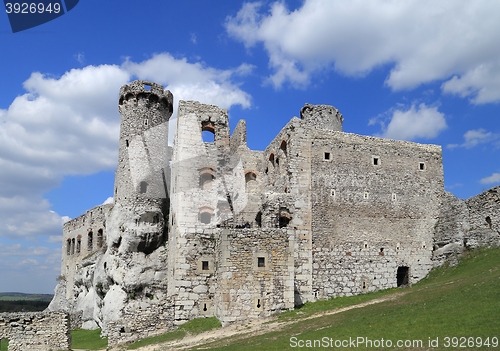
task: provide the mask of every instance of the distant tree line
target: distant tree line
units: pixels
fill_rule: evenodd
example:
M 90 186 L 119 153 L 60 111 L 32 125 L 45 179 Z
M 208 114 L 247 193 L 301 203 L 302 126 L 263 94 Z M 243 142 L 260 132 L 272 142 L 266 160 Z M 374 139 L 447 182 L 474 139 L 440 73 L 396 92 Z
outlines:
M 50 301 L 39 301 L 25 300 L 9 301 L 5 301 L 0 300 L 0 312 L 27 312 L 42 311 L 48 307 Z

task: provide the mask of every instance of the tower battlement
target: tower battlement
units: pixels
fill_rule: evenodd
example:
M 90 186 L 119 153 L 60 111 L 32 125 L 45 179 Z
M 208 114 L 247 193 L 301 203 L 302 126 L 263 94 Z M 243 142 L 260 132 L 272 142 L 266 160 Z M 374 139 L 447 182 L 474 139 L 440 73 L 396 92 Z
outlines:
M 120 89 L 119 108 L 120 112 L 123 105 L 132 103 L 136 104 L 142 100 L 151 104 L 159 103 L 161 107 L 168 110 L 172 113 L 173 111 L 173 96 L 171 92 L 164 89 L 162 85 L 143 80 L 137 80 L 127 85 L 123 85 Z

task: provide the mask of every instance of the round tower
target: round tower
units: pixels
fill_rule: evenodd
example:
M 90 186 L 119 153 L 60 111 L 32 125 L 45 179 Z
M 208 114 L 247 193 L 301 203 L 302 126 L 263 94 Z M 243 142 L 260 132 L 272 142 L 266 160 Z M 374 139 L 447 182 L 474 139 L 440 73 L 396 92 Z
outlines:
M 173 97 L 170 91 L 164 89 L 162 85 L 142 80 L 137 80 L 120 88 L 119 109 L 121 117 L 118 166 L 115 177 L 115 191 L 114 196 L 115 204 L 134 207 L 141 204 L 164 205 L 164 200 L 168 198 L 167 172 L 169 163 L 168 130 L 168 123 L 173 111 Z
M 317 105 L 307 104 L 300 110 L 300 115 L 301 119 L 305 121 L 306 124 L 314 128 L 335 131 L 343 131 L 342 126 L 344 120 L 341 113 L 334 107 L 329 105 Z

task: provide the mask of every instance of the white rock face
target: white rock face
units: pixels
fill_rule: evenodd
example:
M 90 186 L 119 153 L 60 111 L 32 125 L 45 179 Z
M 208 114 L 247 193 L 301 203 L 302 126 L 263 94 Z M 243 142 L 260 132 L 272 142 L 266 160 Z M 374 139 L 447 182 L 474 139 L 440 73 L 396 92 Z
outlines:
M 127 299 L 127 295 L 120 286 L 114 285 L 110 288 L 104 299 L 104 305 L 102 308 L 103 322 L 105 323 L 106 321 L 119 319 L 121 316 L 120 312 L 121 312 Z

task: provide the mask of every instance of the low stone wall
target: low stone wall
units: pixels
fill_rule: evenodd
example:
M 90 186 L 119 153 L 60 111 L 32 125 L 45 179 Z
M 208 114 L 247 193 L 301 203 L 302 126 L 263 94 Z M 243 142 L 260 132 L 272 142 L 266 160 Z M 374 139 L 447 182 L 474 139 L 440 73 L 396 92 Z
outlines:
M 25 312 L 23 313 L 0 313 L 0 338 L 9 340 L 9 351 L 49 351 L 70 350 L 70 340 L 69 318 L 66 313 L 56 312 Z
M 108 322 L 107 328 L 108 346 L 114 346 L 139 340 L 147 337 L 159 335 L 175 328 L 173 319 L 174 307 L 172 303 L 168 301 L 164 301 L 153 307 L 141 310 L 126 308 L 123 314 L 123 319 Z

